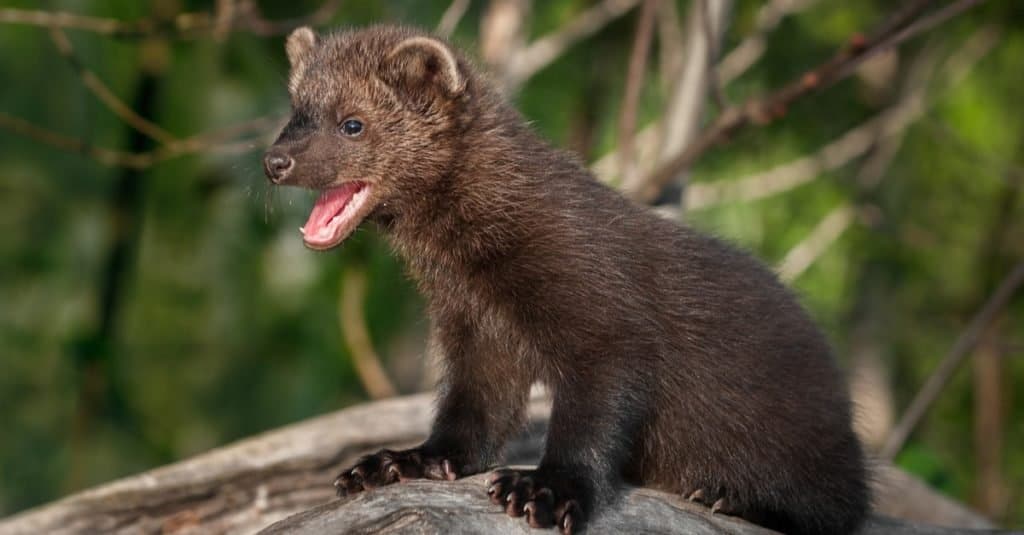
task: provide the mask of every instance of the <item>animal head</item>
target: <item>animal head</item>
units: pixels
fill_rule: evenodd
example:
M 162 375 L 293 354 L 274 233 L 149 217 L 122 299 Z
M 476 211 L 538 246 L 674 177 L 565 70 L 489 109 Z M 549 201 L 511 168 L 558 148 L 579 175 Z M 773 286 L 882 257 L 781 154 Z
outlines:
M 321 36 L 305 27 L 294 30 L 287 40 L 286 51 L 291 67 L 288 84 L 292 105 L 292 116 L 274 144 L 264 154 L 264 168 L 268 177 L 274 184 L 299 186 L 321 191 L 303 231 L 306 246 L 322 250 L 339 245 L 366 217 L 385 208 L 393 211 L 429 193 L 449 172 L 459 152 L 460 131 L 468 115 L 466 107 L 472 81 L 465 63 L 447 43 L 409 28 L 378 27 Z

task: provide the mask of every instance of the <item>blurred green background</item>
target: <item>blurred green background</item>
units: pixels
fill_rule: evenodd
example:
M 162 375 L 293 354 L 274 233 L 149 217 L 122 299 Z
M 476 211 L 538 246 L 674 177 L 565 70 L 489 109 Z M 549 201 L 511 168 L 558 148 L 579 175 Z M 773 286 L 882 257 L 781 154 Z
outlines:
M 338 250 L 321 254 L 303 249 L 298 231 L 313 201 L 310 193 L 267 186 L 260 157 L 288 110 L 283 29 L 219 31 L 178 38 L 174 26 L 183 13 L 215 13 L 231 2 L 180 0 L 5 1 L 0 7 L 75 13 L 104 18 L 163 21 L 144 37 L 68 29 L 65 53 L 47 27 L 0 21 L 0 406 L 4 422 L 0 448 L 0 517 L 99 483 L 184 458 L 236 439 L 369 399 L 341 327 L 343 284 L 353 293 L 366 273 L 365 295 L 350 320 L 364 325 L 388 376 L 401 394 L 429 388 L 429 366 L 421 361 L 425 326 L 421 302 L 380 236 L 368 226 Z M 866 438 L 876 445 L 1000 281 L 1024 258 L 1021 187 L 1024 175 L 1024 2 L 990 1 L 879 57 L 833 87 L 800 99 L 774 122 L 752 126 L 700 157 L 688 176 L 693 197 L 716 184 L 752 177 L 803 157 L 816 169 L 782 169 L 781 176 L 808 175 L 805 181 L 774 193 L 690 206 L 682 217 L 699 227 L 736 241 L 782 269 L 830 336 L 844 365 L 875 381 L 854 388 L 858 401 L 870 415 Z M 974 505 L 1003 525 L 1024 527 L 1024 394 L 1024 299 L 1018 294 L 1001 313 L 896 460 L 946 494 Z M 513 98 L 543 136 L 594 161 L 616 148 L 627 68 L 639 16 L 635 8 L 611 20 L 522 84 Z M 764 34 L 764 55 L 721 89 L 730 104 L 777 88 L 826 59 L 859 32 L 868 32 L 895 8 L 889 1 L 803 2 Z M 317 23 L 320 29 L 388 21 L 435 27 L 451 1 L 389 0 L 376 2 L 346 1 Z M 641 128 L 663 116 L 672 86 L 662 67 L 667 54 L 660 27 L 638 105 Z M 556 31 L 595 3 L 581 0 L 534 1 L 522 25 L 529 40 Z M 719 48 L 723 56 L 764 27 L 762 0 L 735 1 Z M 141 154 L 241 123 L 244 127 L 201 140 L 199 150 L 110 165 L 95 147 Z M 452 40 L 475 53 L 491 2 L 473 0 L 455 29 Z M 149 135 L 132 127 L 89 89 L 97 79 L 127 106 L 160 128 Z M 256 2 L 265 20 L 284 21 L 316 12 L 323 1 Z M 851 157 L 820 150 L 857 128 L 867 143 Z M 862 126 L 873 116 L 911 110 L 895 133 Z M 690 10 L 691 0 L 673 2 L 681 22 Z M 721 108 L 709 95 L 705 117 L 713 118 Z

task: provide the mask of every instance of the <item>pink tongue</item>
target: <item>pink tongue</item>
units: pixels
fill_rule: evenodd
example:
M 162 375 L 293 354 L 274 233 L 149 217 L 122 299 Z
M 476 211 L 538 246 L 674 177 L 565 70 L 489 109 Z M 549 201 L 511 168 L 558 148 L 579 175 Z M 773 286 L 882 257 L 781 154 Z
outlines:
M 308 236 L 316 236 L 322 228 L 326 227 L 333 217 L 341 213 L 344 208 L 359 188 L 360 184 L 356 182 L 348 182 L 341 186 L 323 191 L 317 199 L 304 227 L 304 234 Z

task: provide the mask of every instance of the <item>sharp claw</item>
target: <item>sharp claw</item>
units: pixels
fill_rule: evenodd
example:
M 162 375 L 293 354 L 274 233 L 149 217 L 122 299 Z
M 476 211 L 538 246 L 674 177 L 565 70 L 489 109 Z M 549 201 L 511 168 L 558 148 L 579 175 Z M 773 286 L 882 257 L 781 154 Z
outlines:
M 704 493 L 702 489 L 697 489 L 689 494 L 686 499 L 689 501 L 694 502 L 703 499 Z
M 563 535 L 571 535 L 573 528 L 573 520 L 571 514 L 566 514 L 563 519 L 561 529 Z
M 400 481 L 402 478 L 401 473 L 398 467 L 394 464 L 390 464 L 386 470 L 387 475 L 388 473 L 389 480 L 394 481 Z
M 457 475 L 454 470 L 452 464 L 450 460 L 445 459 L 442 463 L 442 469 L 443 475 L 446 480 L 453 481 L 457 479 Z
M 711 514 L 714 515 L 725 507 L 725 498 L 720 498 L 715 501 L 711 508 Z

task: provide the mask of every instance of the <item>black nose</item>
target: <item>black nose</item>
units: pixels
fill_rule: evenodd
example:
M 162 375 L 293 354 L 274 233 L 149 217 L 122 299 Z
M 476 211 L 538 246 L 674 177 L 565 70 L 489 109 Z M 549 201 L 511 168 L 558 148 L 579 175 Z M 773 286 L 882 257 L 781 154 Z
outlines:
M 285 178 L 294 165 L 294 161 L 292 157 L 284 153 L 276 151 L 269 151 L 264 158 L 264 169 L 267 176 L 273 183 L 278 183 Z

